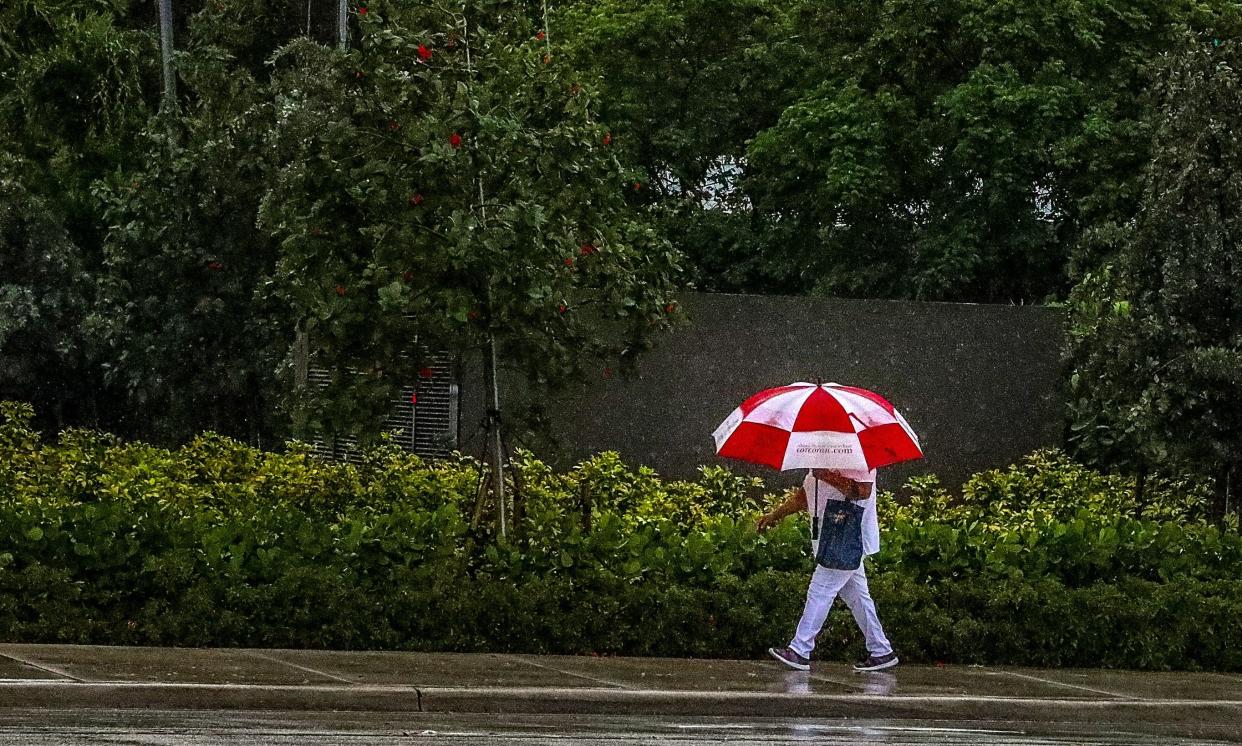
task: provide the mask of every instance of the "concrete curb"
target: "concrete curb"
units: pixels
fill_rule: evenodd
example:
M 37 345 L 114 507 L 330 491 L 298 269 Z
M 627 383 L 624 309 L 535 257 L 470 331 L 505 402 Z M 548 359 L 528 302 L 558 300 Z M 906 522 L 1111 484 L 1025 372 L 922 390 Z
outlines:
M 419 689 L 412 687 L 219 684 L 129 682 L 22 681 L 0 683 L 0 706 L 11 708 L 155 709 L 178 710 L 247 710 L 330 711 L 335 710 L 405 712 L 421 712 Z
M 1096 723 L 1201 723 L 1205 722 L 1242 723 L 1242 701 L 1164 700 L 1047 699 L 1004 697 L 918 696 L 850 694 L 798 694 L 765 692 L 622 690 L 604 689 L 444 688 L 421 688 L 421 705 L 424 712 L 481 712 L 496 713 L 658 715 L 850 719 L 1091 722 Z
M 1242 700 L 1180 700 L 1044 699 L 1013 697 L 924 696 L 752 692 L 526 687 L 425 687 L 353 685 L 273 685 L 39 681 L 0 681 L 0 708 L 88 708 L 412 712 L 522 714 L 573 714 L 713 716 L 844 719 L 898 719 L 1015 722 L 1205 724 L 1234 724 L 1242 737 Z

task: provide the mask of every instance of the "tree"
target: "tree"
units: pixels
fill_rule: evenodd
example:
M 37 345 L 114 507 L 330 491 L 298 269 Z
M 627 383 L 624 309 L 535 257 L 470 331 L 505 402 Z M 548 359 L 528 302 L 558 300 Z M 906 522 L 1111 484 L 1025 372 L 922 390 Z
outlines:
M 1230 11 L 1227 4 L 1192 5 L 1144 0 L 1125 4 L 969 0 L 931 5 L 913 0 L 886 0 L 877 4 L 748 0 L 596 0 L 570 3 L 553 15 L 576 63 L 602 77 L 606 95 L 602 114 L 628 159 L 646 171 L 654 185 L 647 198 L 660 208 L 661 228 L 687 254 L 690 278 L 710 290 L 1021 303 L 1064 297 L 1070 286 L 1068 263 L 1097 266 L 1103 257 L 1072 251 L 1086 228 L 1127 213 L 1139 193 L 1149 135 L 1140 118 L 1148 62 L 1171 47 L 1181 29 L 1209 27 Z
M 320 2 L 311 26 L 304 2 L 257 3 L 250 0 L 190 0 L 173 4 L 171 20 L 178 43 L 176 96 L 156 119 L 162 85 L 173 78 L 160 70 L 160 10 L 155 3 L 122 0 L 105 4 L 83 0 L 20 0 L 0 10 L 0 138 L 25 158 L 13 162 L 14 176 L 67 232 L 76 272 L 48 273 L 39 263 L 11 268 L 13 277 L 38 275 L 47 299 L 74 292 L 73 319 L 60 334 L 23 343 L 75 350 L 51 378 L 43 370 L 38 391 L 0 372 L 0 385 L 36 398 L 57 392 L 61 399 L 40 405 L 40 413 L 67 413 L 70 423 L 90 422 L 120 432 L 169 443 L 208 427 L 255 442 L 288 433 L 275 405 L 281 397 L 276 373 L 294 335 L 289 315 L 269 289 L 277 246 L 256 226 L 258 206 L 266 188 L 264 138 L 275 116 L 261 105 L 267 92 L 266 59 L 281 45 L 304 34 L 334 41 L 337 3 Z M 38 231 L 10 232 L 32 242 L 9 253 L 9 263 L 42 257 Z M 55 285 L 70 278 L 79 283 L 72 289 Z
M 159 76 L 152 35 L 128 29 L 121 16 L 98 12 L 97 5 L 24 0 L 0 10 L 0 121 L 0 142 L 6 151 L 20 157 L 24 184 L 62 216 L 72 239 L 86 254 L 86 268 L 94 270 L 101 233 L 92 184 L 118 168 L 142 160 L 134 140 L 150 116 Z
M 37 195 L 31 193 L 20 180 L 25 169 L 12 156 L 0 155 L 0 310 L 0 389 L 5 397 L 29 401 L 54 418 L 52 425 L 61 426 L 81 413 L 72 411 L 74 404 L 89 403 L 90 385 L 94 377 L 82 379 L 86 354 L 79 331 L 89 293 L 89 285 L 80 250 L 70 238 L 59 215 Z
M 798 4 L 765 0 L 596 0 L 564 4 L 553 11 L 554 29 L 574 64 L 600 81 L 600 120 L 607 122 L 621 157 L 646 174 L 650 188 L 644 191 L 644 201 L 658 208 L 654 214 L 659 230 L 688 255 L 688 280 L 707 291 L 785 291 L 794 285 L 772 222 L 754 209 L 742 183 L 748 171 L 747 142 L 777 122 L 782 110 L 797 99 L 815 69 L 795 17 Z
M 1144 65 L 1170 45 L 1179 26 L 1199 20 L 1190 8 L 1147 0 L 1119 7 L 1101 3 L 1000 2 L 977 0 L 930 5 L 912 0 L 887 0 L 876 7 L 842 3 L 806 4 L 806 44 L 817 51 L 819 79 L 782 113 L 779 124 L 757 135 L 749 150 L 749 185 L 760 210 L 772 216 L 788 262 L 804 268 L 804 283 L 828 294 L 994 302 L 1037 302 L 1066 292 L 1069 249 L 1087 225 L 1124 213 L 1138 189 L 1146 139 L 1139 117 Z
M 1234 40 L 1199 35 L 1177 53 L 1162 57 L 1151 95 L 1153 147 L 1141 201 L 1134 219 L 1099 227 L 1090 238 L 1116 257 L 1102 269 L 1086 274 L 1073 296 L 1071 405 L 1072 440 L 1084 456 L 1113 466 L 1215 477 L 1218 491 L 1217 515 L 1224 514 L 1226 490 L 1237 489 L 1242 452 L 1242 145 L 1237 134 L 1242 128 L 1242 47 Z
M 296 41 L 274 56 L 273 94 L 277 119 L 270 146 L 279 164 L 261 210 L 262 226 L 281 242 L 277 282 L 282 297 L 304 322 L 313 359 L 334 376 L 305 417 L 306 426 L 332 434 L 373 428 L 402 383 L 417 379 L 420 347 L 448 349 L 498 359 L 537 384 L 550 385 L 601 374 L 610 357 L 624 361 L 676 312 L 669 297 L 678 268 L 677 255 L 646 226 L 633 202 L 647 186 L 620 166 L 608 130 L 597 121 L 598 102 L 593 87 L 560 62 L 538 21 L 506 4 L 467 2 L 463 11 L 369 5 L 348 54 Z
M 120 428 L 162 442 L 180 442 L 205 428 L 257 442 L 283 429 L 276 412 L 282 396 L 276 372 L 294 336 L 291 318 L 273 293 L 268 291 L 277 259 L 276 246 L 255 224 L 268 166 L 260 152 L 266 123 L 214 101 L 207 107 L 154 119 L 143 143 L 155 157 L 145 166 L 98 190 L 108 205 L 104 215 L 110 227 L 104 247 L 108 267 L 99 279 L 99 298 L 90 331 L 103 347 L 102 366 L 108 381 L 121 391 L 125 405 Z M 195 83 L 192 69 L 179 71 Z
M 568 4 L 555 12 L 555 29 L 574 64 L 601 81 L 600 117 L 615 126 L 612 133 L 616 146 L 651 178 L 651 196 L 690 202 L 702 206 L 716 200 L 722 160 L 744 157 L 746 141 L 765 127 L 775 123 L 783 106 L 792 100 L 787 90 L 797 77 L 797 66 L 775 63 L 789 61 L 772 49 L 785 42 L 788 28 L 783 4 L 759 0 L 605 0 Z
M 94 191 L 96 182 L 142 159 L 134 141 L 149 114 L 158 71 L 147 56 L 154 48 L 149 35 L 131 28 L 126 17 L 96 3 L 41 0 L 20 0 L 0 6 L 0 147 L 6 155 L 0 163 L 0 178 L 4 183 L 0 280 L 6 297 L 0 311 L 5 365 L 0 365 L 0 389 L 34 402 L 49 426 L 60 428 L 73 424 L 112 424 L 113 403 L 99 373 L 98 347 L 87 331 L 97 278 L 103 264 L 99 202 Z

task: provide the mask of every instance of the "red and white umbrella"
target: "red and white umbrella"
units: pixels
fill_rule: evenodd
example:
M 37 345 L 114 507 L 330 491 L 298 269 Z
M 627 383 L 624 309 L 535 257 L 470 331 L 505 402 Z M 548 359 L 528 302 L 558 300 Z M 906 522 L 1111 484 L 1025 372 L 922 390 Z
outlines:
M 860 388 L 835 384 L 794 383 L 760 392 L 744 402 L 714 431 L 717 453 L 721 456 L 767 465 L 778 469 L 823 468 L 866 471 L 899 462 L 920 458 L 923 454 L 917 437 L 900 413 L 880 395 Z

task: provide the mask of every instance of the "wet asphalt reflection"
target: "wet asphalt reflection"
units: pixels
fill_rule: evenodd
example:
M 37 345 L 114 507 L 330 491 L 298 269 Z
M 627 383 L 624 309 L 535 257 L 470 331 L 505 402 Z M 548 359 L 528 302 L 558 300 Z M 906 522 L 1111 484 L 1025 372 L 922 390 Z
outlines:
M 631 717 L 568 715 L 514 715 L 375 713 L 310 713 L 43 709 L 0 711 L 0 745 L 41 746 L 59 744 L 158 746 L 252 745 L 385 744 L 453 745 L 552 744 L 559 746 L 607 746 L 630 743 L 667 745 L 732 744 L 739 746 L 800 743 L 902 746 L 981 746 L 988 743 L 1000 746 L 1193 746 L 1242 742 L 1218 733 L 1192 738 L 1162 732 L 1149 726 L 1110 726 L 1091 733 L 1080 724 L 1035 723 L 998 725 L 936 721 L 836 721 L 717 718 Z

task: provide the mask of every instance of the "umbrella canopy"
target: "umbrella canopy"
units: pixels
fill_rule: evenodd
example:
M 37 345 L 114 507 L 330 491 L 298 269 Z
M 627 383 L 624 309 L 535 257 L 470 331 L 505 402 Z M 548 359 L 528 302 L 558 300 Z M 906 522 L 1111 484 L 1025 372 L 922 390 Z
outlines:
M 760 392 L 744 402 L 714 431 L 717 453 L 721 456 L 766 465 L 782 470 L 805 468 L 825 468 L 866 471 L 898 462 L 920 458 L 923 454 L 917 437 L 900 413 L 880 395 L 860 388 L 835 384 L 794 383 Z

